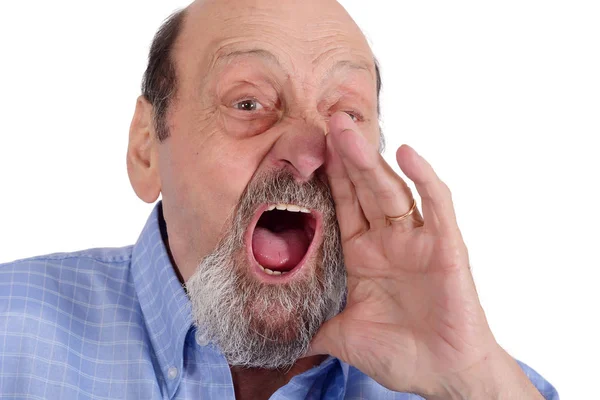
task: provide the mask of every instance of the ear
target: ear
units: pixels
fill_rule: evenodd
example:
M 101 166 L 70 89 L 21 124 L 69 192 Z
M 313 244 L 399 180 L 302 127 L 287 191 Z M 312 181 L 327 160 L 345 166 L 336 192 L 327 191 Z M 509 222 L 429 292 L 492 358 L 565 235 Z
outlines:
M 155 134 L 153 120 L 153 107 L 144 96 L 140 96 L 137 100 L 134 115 L 131 123 L 129 135 L 129 141 L 127 155 L 127 168 L 130 182 L 135 192 L 139 198 L 148 203 L 152 203 L 157 200 L 160 193 L 161 187 L 160 177 L 158 165 L 158 151 L 157 147 L 159 144 Z

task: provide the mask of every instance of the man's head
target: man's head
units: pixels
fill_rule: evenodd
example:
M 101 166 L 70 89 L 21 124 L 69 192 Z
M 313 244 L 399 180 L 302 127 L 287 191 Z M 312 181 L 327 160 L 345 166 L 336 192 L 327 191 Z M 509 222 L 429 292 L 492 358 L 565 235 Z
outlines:
M 378 105 L 379 77 L 371 50 L 360 30 L 337 2 L 320 0 L 298 2 L 293 0 L 215 0 L 195 3 L 166 22 L 155 39 L 130 132 L 128 170 L 134 190 L 144 201 L 153 202 L 161 193 L 170 252 L 189 293 L 197 325 L 209 339 L 219 345 L 231 364 L 274 368 L 291 364 L 302 354 L 319 325 L 339 311 L 344 299 L 345 278 L 339 233 L 323 167 L 326 160 L 325 138 L 329 118 L 336 112 L 350 113 L 375 147 L 379 142 Z

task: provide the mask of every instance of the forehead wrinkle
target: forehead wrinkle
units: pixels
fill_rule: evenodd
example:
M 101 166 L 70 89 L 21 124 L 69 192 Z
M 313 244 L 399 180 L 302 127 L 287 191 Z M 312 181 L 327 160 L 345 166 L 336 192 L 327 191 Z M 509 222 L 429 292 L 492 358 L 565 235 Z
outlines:
M 309 42 L 313 51 L 312 65 L 316 68 L 320 65 L 327 64 L 331 60 L 350 61 L 346 64 L 356 64 L 357 69 L 367 69 L 370 73 L 374 65 L 372 51 L 369 45 L 365 42 L 354 41 L 348 36 L 346 32 L 340 30 L 328 31 L 327 34 L 311 40 Z M 332 66 L 326 71 L 328 72 L 335 67 L 336 68 L 347 66 L 343 64 L 339 66 Z
M 290 75 L 284 67 L 284 65 L 276 55 L 268 49 L 256 47 L 242 48 L 236 41 L 235 44 L 229 44 L 222 46 L 216 51 L 212 55 L 207 71 L 209 72 L 214 71 L 226 66 L 235 61 L 247 57 L 255 58 L 260 61 L 280 69 L 278 73 L 269 68 L 270 75 L 269 80 L 274 86 L 279 87 L 277 76 L 288 79 Z M 205 79 L 212 75 L 207 73 Z

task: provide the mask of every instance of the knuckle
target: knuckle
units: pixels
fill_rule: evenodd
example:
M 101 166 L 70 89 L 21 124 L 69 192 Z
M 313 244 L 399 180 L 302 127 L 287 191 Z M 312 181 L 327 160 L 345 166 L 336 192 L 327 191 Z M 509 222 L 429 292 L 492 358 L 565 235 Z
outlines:
M 440 180 L 440 185 L 441 191 L 443 195 L 450 199 L 452 198 L 452 193 L 449 187 L 445 182 L 441 181 Z

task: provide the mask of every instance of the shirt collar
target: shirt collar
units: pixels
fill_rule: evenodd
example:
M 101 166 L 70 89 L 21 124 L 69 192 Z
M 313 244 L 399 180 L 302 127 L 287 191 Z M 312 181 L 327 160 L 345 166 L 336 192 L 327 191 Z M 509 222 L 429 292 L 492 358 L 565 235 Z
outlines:
M 133 248 L 131 268 L 132 276 L 154 354 L 170 397 L 176 389 L 180 380 L 183 363 L 184 342 L 192 323 L 191 304 L 177 276 L 161 234 L 160 224 L 163 218 L 162 213 L 162 203 L 158 202 L 153 210 L 138 240 Z
M 272 397 L 272 399 L 289 399 L 296 398 L 300 399 L 311 398 L 310 394 L 319 393 L 319 398 L 341 400 L 345 398 L 349 371 L 349 365 L 334 357 L 330 356 L 319 365 L 300 374 L 293 377 L 288 384 L 278 390 Z

